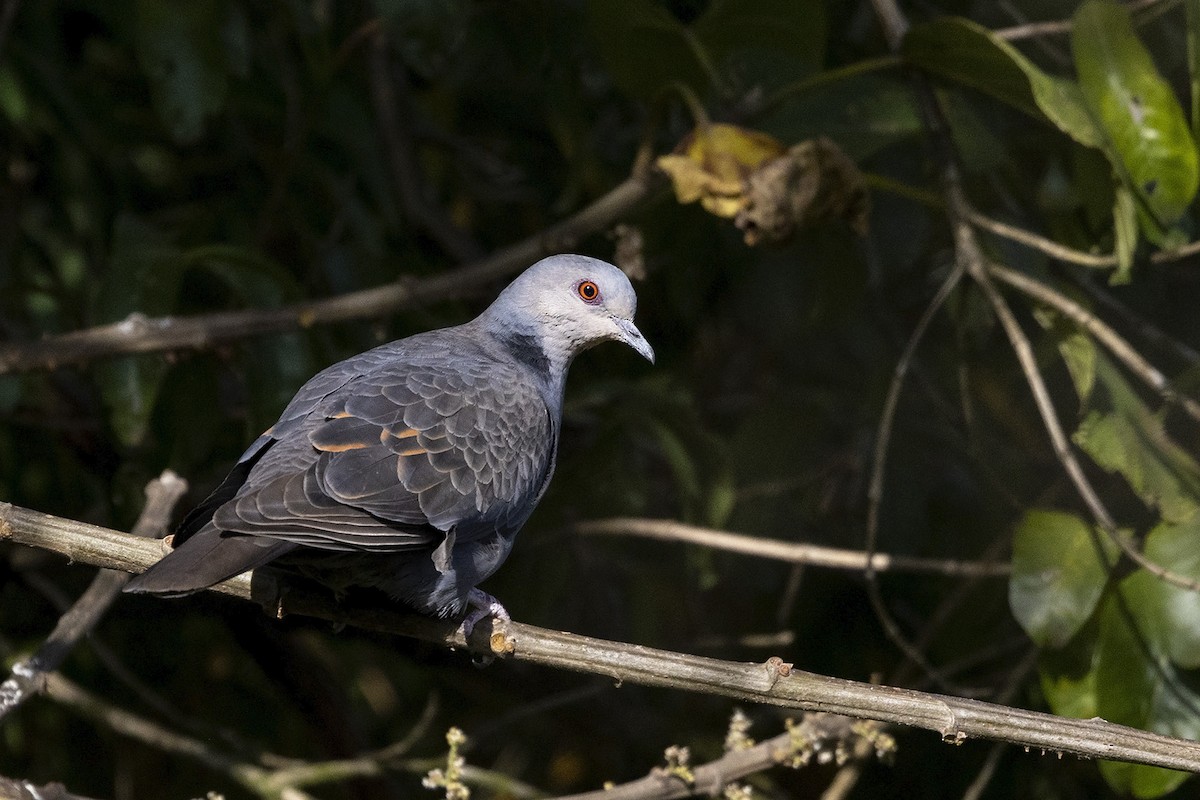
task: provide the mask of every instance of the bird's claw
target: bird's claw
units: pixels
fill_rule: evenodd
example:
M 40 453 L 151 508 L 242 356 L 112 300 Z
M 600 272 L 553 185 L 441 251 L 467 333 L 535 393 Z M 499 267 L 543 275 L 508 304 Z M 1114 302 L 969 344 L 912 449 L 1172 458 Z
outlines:
M 470 638 L 476 625 L 482 620 L 489 617 L 505 622 L 510 621 L 511 617 L 505 608 L 496 598 L 477 588 L 470 591 L 467 600 L 470 610 L 460 627 L 465 638 Z

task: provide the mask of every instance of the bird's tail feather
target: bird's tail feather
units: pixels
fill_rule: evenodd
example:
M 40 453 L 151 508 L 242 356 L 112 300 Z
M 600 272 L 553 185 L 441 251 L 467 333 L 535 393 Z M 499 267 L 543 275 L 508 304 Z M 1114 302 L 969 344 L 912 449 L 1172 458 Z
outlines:
M 140 575 L 135 576 L 122 591 L 134 593 L 151 593 L 169 597 L 187 595 L 207 588 L 222 581 L 265 564 L 297 547 L 295 543 L 252 536 L 224 535 L 219 530 L 210 527 L 194 535 Z

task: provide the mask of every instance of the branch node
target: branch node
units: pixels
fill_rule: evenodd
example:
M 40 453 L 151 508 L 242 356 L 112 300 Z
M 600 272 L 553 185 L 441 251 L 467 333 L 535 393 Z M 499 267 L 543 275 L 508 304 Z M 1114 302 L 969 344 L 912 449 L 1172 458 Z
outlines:
M 790 676 L 794 665 L 777 656 L 773 656 L 768 658 L 764 665 L 768 678 L 769 688 L 773 688 L 780 678 L 788 677 Z

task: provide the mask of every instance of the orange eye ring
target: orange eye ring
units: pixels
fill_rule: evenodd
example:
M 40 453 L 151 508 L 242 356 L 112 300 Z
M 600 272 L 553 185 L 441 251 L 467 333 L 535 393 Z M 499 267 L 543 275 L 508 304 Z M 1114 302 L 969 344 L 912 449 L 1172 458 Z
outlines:
M 584 280 L 579 283 L 576 288 L 578 294 L 581 299 L 590 304 L 599 304 L 601 294 L 598 286 L 595 282 L 588 280 Z

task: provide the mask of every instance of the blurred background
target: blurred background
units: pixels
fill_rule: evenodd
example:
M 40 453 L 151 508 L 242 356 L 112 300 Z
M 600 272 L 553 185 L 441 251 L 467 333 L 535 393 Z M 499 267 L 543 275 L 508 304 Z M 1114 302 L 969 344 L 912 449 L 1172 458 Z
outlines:
M 274 308 L 447 274 L 589 210 L 633 174 L 640 191 L 569 247 L 634 271 L 641 328 L 659 355 L 653 368 L 616 345 L 585 353 L 571 370 L 556 479 L 504 568 L 486 584 L 520 622 L 743 662 L 779 655 L 804 670 L 1071 712 L 1054 687 L 1092 685 L 1078 716 L 1101 707 L 1092 665 L 1110 614 L 1098 605 L 1130 571 L 1098 577 L 1076 620 L 1056 636 L 1013 614 L 1009 580 L 898 572 L 879 576 L 879 591 L 895 622 L 946 680 L 909 663 L 883 630 L 862 575 L 623 535 L 583 535 L 576 523 L 620 517 L 655 517 L 771 539 L 861 550 L 867 545 L 867 491 L 886 396 L 910 334 L 956 263 L 937 159 L 914 88 L 868 0 L 388 0 L 345 2 L 6 1 L 0 5 L 0 343 L 0 500 L 127 531 L 141 508 L 145 483 L 170 467 L 192 486 L 178 513 L 203 498 L 307 378 L 326 365 L 391 339 L 472 318 L 526 262 L 495 279 L 461 281 L 396 309 L 224 338 L 211 346 L 47 364 L 21 361 L 22 344 L 121 320 Z M 156 720 L 251 762 L 271 754 L 316 761 L 359 754 L 411 737 L 404 759 L 442 759 L 449 726 L 465 730 L 467 761 L 551 793 L 581 791 L 645 775 L 671 744 L 690 746 L 695 762 L 719 757 L 734 702 L 502 661 L 480 670 L 463 653 L 302 619 L 269 620 L 252 605 L 211 595 L 172 601 L 123 596 L 61 672 L 115 707 Z M 967 196 L 978 210 L 1085 254 L 1119 253 L 1101 269 L 1053 262 L 1037 250 L 980 230 L 987 256 L 1048 283 L 1132 335 L 1152 324 L 1170 346 L 1146 351 L 1181 386 L 1197 373 L 1186 347 L 1200 345 L 1196 257 L 1149 260 L 1191 238 L 1190 195 L 1155 218 L 1157 188 L 1120 166 L 1120 146 L 1085 142 L 1035 95 L 1040 77 L 1088 78 L 1070 34 L 1074 1 L 930 2 L 904 8 L 923 29 L 907 56 L 934 80 Z M 1028 386 L 985 293 L 965 279 L 935 315 L 910 367 L 889 440 L 876 547 L 891 554 L 1008 563 L 1016 531 L 1039 536 L 1037 507 L 1091 522 L 1051 448 Z M 1121 525 L 1138 538 L 1160 524 L 1188 522 L 1196 493 L 1196 423 L 1119 373 L 1080 329 L 1007 289 L 1067 429 L 1124 415 L 1142 427 L 1112 430 L 1113 446 L 1077 433 L 1088 473 Z M 0 724 L 0 773 L 100 798 L 257 796 L 220 769 L 135 741 L 59 699 L 34 698 Z M 1181 779 L 1099 773 L 1095 764 L 973 742 L 951 749 L 927 732 L 901 731 L 894 764 L 865 763 L 852 798 L 962 797 L 989 762 L 982 797 L 1081 798 L 1174 790 Z M 35 648 L 96 571 L 38 551 L 0 544 L 0 653 L 7 663 Z M 828 140 L 819 194 L 833 200 L 770 236 L 746 237 L 744 179 L 767 159 L 820 136 Z M 1188 17 L 1181 2 L 1139 3 L 1127 41 L 1153 55 L 1168 115 L 1189 107 Z M 327 798 L 431 797 L 415 768 L 308 789 Z M 817 797 L 839 769 L 833 763 L 756 775 L 756 797 Z M 1131 710 L 1131 723 L 1195 737 L 1200 717 L 1186 687 L 1169 714 Z M 1142 669 L 1158 652 L 1141 650 L 1137 693 L 1194 684 L 1194 663 L 1180 654 L 1167 674 Z M 702 168 L 697 202 L 681 202 L 659 157 L 673 153 Z M 784 713 L 748 706 L 759 740 L 784 731 Z M 1140 433 L 1152 451 L 1135 468 L 1110 451 Z M 1164 514 L 1159 472 L 1172 472 L 1185 512 Z M 1066 26 L 1007 38 L 986 34 L 1056 19 Z M 1134 686 L 1109 670 L 1099 686 Z M 495 786 L 476 796 L 516 796 Z

